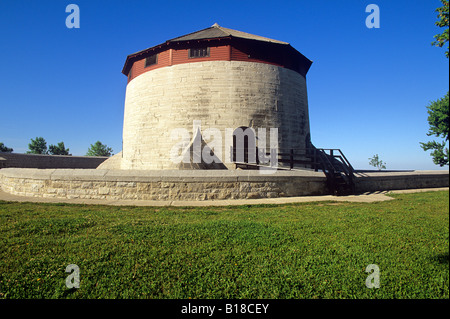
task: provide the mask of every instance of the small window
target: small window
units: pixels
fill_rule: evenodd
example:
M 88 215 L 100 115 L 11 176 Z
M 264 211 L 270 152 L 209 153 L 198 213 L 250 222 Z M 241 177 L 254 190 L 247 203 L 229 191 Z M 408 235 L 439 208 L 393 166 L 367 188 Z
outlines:
M 158 63 L 158 54 L 155 54 L 150 56 L 145 59 L 145 67 L 150 67 L 148 66 L 154 65 Z
M 204 48 L 189 49 L 189 58 L 194 58 L 209 57 L 210 55 L 210 48 L 208 47 Z

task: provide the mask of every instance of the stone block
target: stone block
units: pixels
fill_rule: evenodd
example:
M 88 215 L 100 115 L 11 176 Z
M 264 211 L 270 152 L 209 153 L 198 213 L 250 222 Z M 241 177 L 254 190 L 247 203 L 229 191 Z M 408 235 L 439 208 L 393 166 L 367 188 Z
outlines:
M 252 199 L 261 198 L 260 194 L 256 192 L 249 192 L 246 197 L 248 199 Z
M 106 187 L 100 187 L 98 190 L 98 194 L 101 195 L 108 195 L 110 192 L 110 188 Z

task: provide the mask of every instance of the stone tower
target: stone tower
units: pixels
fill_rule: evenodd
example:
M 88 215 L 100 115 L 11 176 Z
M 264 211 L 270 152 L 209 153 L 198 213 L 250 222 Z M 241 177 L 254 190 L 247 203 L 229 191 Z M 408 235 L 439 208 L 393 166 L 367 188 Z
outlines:
M 212 27 L 178 37 L 128 56 L 122 71 L 128 78 L 126 93 L 123 132 L 123 151 L 109 160 L 116 163 L 116 168 L 153 170 L 184 168 L 173 159 L 174 146 L 182 141 L 179 154 L 192 150 L 196 137 L 203 148 L 212 136 L 205 136 L 204 131 L 221 132 L 223 141 L 211 148 L 210 154 L 220 154 L 213 163 L 236 159 L 227 152 L 226 133 L 230 130 L 251 128 L 256 132 L 261 128 L 266 128 L 266 143 L 269 148 L 269 128 L 278 128 L 278 150 L 304 149 L 310 141 L 310 133 L 306 81 L 306 75 L 312 62 L 287 43 L 222 27 L 214 23 Z M 233 168 L 227 163 L 198 168 Z M 179 131 L 190 132 L 188 137 L 176 136 Z M 261 147 L 261 136 L 256 136 L 256 146 Z M 236 138 L 230 142 L 236 148 Z M 107 167 L 109 159 L 103 166 Z

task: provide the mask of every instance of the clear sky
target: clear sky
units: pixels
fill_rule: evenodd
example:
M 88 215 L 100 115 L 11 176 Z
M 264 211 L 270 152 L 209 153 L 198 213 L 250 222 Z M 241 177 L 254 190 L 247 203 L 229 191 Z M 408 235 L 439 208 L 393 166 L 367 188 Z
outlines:
M 419 142 L 429 141 L 426 105 L 446 94 L 449 88 L 449 71 L 444 49 L 431 46 L 434 35 L 443 31 L 433 24 L 437 21 L 435 10 L 442 3 L 437 0 L 362 0 L 229 1 L 77 0 L 0 0 L 0 59 L 2 75 L 0 79 L 0 141 L 18 153 L 25 153 L 31 138 L 43 136 L 49 145 L 63 141 L 73 155 L 84 155 L 91 144 L 99 140 L 119 152 L 122 147 L 122 131 L 126 78 L 121 71 L 127 55 L 161 43 L 169 39 L 209 27 L 216 22 L 221 26 L 288 42 L 313 62 L 307 77 L 308 95 L 312 143 L 319 148 L 341 148 L 355 168 L 370 169 L 368 158 L 377 153 L 387 164 L 387 169 L 443 169 L 433 164 L 430 156 L 420 148 Z M 66 28 L 66 6 L 72 3 L 80 7 L 80 29 Z M 380 10 L 380 28 L 366 28 L 366 5 L 377 4 Z

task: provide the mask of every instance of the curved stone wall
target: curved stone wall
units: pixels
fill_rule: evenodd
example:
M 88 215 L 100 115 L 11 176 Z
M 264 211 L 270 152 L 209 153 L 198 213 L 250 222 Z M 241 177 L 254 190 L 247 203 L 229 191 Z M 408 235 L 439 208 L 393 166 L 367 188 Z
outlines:
M 220 130 L 224 141 L 226 128 L 234 129 L 242 126 L 267 129 L 267 145 L 269 141 L 269 128 L 278 128 L 279 149 L 305 148 L 305 140 L 310 134 L 306 82 L 305 78 L 297 72 L 282 67 L 261 63 L 233 61 L 207 61 L 181 64 L 157 69 L 139 75 L 127 85 L 125 104 L 123 135 L 123 156 L 121 160 L 121 169 L 172 169 L 176 167 L 170 159 L 170 151 L 179 140 L 170 139 L 172 129 L 181 128 L 188 129 L 192 139 L 193 121 L 201 121 L 201 129 L 215 128 Z
M 327 194 L 326 178 L 323 173 L 311 171 L 278 171 L 272 174 L 264 175 L 257 171 L 246 170 L 154 170 L 150 171 L 134 170 L 74 169 L 49 169 L 8 168 L 0 170 L 0 189 L 11 194 L 24 196 L 76 199 L 148 200 L 162 201 L 173 200 L 213 200 L 290 197 Z M 402 189 L 449 187 L 449 171 L 412 171 L 410 172 L 388 172 L 356 173 L 356 188 L 358 193 Z
M 258 198 L 268 198 L 326 194 L 326 179 L 322 173 L 312 172 L 293 172 L 281 171 L 268 175 L 262 175 L 257 171 L 229 170 L 169 170 L 147 171 L 86 169 L 23 169 L 9 168 L 0 170 L 0 189 L 7 193 L 24 196 L 41 197 L 93 199 L 161 200 L 212 200 Z

